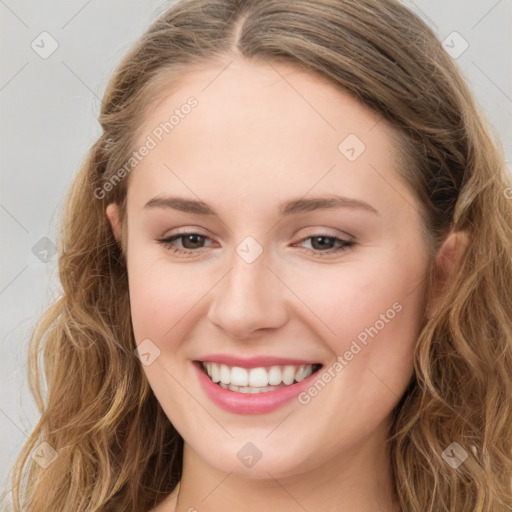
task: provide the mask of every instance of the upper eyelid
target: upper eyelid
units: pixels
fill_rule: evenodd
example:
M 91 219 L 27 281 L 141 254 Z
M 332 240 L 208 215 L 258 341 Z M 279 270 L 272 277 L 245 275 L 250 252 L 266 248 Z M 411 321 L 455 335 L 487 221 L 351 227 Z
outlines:
M 327 233 L 328 230 L 326 229 L 319 228 L 315 230 L 314 228 L 305 228 L 313 230 L 309 233 L 305 234 L 300 237 L 300 240 L 311 237 L 319 236 L 323 236 L 342 239 L 347 238 L 350 240 L 355 240 L 355 237 L 345 232 L 342 234 L 337 234 Z M 185 229 L 182 231 L 178 231 L 168 235 L 164 235 L 158 238 L 159 240 L 163 240 L 177 237 L 182 236 L 191 235 L 193 234 L 203 236 L 207 238 L 214 238 L 208 234 L 202 233 L 200 229 L 199 230 L 193 229 Z
M 317 236 L 324 233 L 324 236 L 341 237 L 347 237 L 351 239 L 355 239 L 356 237 L 345 231 L 340 230 L 339 228 L 327 227 L 306 226 L 299 230 L 306 230 L 311 234 L 307 236 Z M 209 232 L 209 230 L 201 227 L 192 225 L 186 227 L 174 228 L 178 230 L 168 235 L 163 235 L 159 238 L 169 238 L 181 234 L 185 235 L 190 234 L 197 234 L 211 238 L 216 236 L 203 232 Z M 326 233 L 331 230 L 335 230 L 339 233 Z M 165 231 L 172 231 L 170 229 Z
M 212 236 L 208 234 L 203 232 L 203 228 L 191 227 L 193 228 L 178 228 L 177 227 L 178 231 L 174 231 L 169 234 L 165 234 L 159 237 L 160 240 L 167 239 L 179 236 L 183 236 L 193 234 L 204 236 L 212 239 Z M 169 231 L 171 230 L 167 230 L 166 233 Z

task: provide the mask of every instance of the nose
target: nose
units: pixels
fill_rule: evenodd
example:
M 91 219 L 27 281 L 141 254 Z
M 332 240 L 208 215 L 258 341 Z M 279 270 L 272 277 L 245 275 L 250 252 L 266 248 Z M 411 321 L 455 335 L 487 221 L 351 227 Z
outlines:
M 279 328 L 287 322 L 287 288 L 275 274 L 279 275 L 268 258 L 267 251 L 263 251 L 254 261 L 250 262 L 235 252 L 230 262 L 230 268 L 226 275 L 212 291 L 214 295 L 207 316 L 210 321 L 231 337 L 241 339 L 250 339 L 258 336 L 264 330 Z

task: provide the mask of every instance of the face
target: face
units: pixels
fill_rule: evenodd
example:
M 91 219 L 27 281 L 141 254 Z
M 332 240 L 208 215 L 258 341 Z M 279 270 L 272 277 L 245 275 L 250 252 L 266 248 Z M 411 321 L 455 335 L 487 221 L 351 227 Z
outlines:
M 364 444 L 383 443 L 392 411 L 407 387 L 412 373 L 413 352 L 425 311 L 425 281 L 428 264 L 427 249 L 421 237 L 417 201 L 398 177 L 395 140 L 390 127 L 379 117 L 333 85 L 290 66 L 234 60 L 228 67 L 221 63 L 188 71 L 178 88 L 151 108 L 138 132 L 137 149 L 145 144 L 151 148 L 130 174 L 127 201 L 127 258 L 133 330 L 145 359 L 144 370 L 157 399 L 193 454 L 214 469 L 262 478 L 284 476 L 313 469 Z M 220 364 L 209 364 L 213 379 L 252 383 L 251 389 L 223 389 L 204 374 L 198 361 L 214 361 Z M 281 387 L 263 391 L 272 373 Z M 118 212 L 113 205 L 107 211 L 113 225 Z M 261 456 L 255 465 L 243 461 Z

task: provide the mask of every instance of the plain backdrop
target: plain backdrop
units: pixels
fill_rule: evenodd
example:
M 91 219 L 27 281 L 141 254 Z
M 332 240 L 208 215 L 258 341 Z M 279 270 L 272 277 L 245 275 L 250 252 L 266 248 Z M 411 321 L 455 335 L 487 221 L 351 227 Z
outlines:
M 57 265 L 54 248 L 58 215 L 65 193 L 89 147 L 101 132 L 97 120 L 100 103 L 107 81 L 116 63 L 153 19 L 173 2 L 158 0 L 135 1 L 131 0 L 0 0 L 0 50 L 2 55 L 0 76 L 1 148 L 0 226 L 1 232 L 0 301 L 0 483 L 0 490 L 11 488 L 6 478 L 16 455 L 38 419 L 38 413 L 28 389 L 27 376 L 27 349 L 29 336 L 36 320 L 58 292 Z M 502 141 L 508 163 L 512 153 L 512 0 L 418 0 L 404 2 L 421 15 L 434 29 L 440 39 L 448 42 L 452 55 L 463 70 L 475 94 Z

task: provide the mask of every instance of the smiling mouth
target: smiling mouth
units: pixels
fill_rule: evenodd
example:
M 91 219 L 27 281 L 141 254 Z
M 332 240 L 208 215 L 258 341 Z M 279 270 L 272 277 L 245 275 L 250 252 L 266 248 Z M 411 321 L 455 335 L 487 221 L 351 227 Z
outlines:
M 321 369 L 323 365 L 321 363 L 297 365 L 276 365 L 264 367 L 245 368 L 212 362 L 204 361 L 194 361 L 210 379 L 212 382 L 225 389 L 241 393 L 249 393 L 253 394 L 269 392 L 284 387 L 291 386 L 304 380 Z

